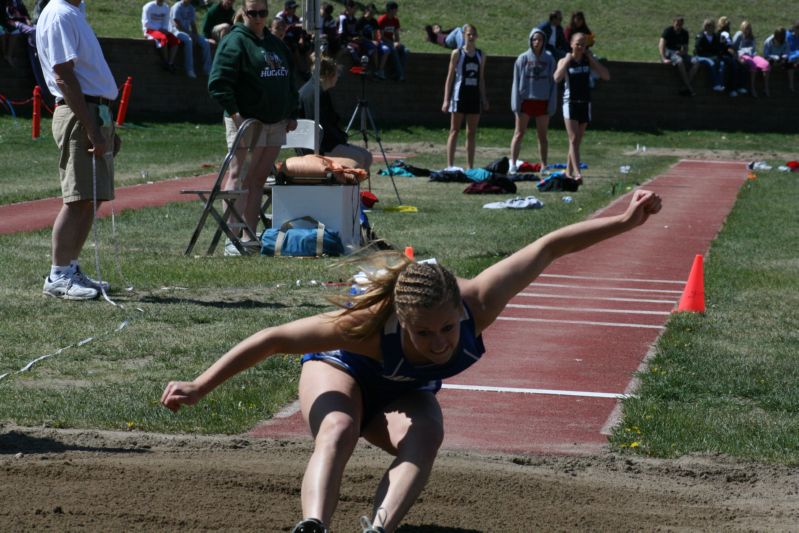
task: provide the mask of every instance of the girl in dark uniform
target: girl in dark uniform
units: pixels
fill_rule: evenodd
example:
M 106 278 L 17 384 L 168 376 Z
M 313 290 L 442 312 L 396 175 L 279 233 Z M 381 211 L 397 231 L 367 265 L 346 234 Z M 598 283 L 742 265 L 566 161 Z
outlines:
M 447 145 L 447 166 L 452 168 L 459 133 L 464 117 L 466 118 L 467 138 L 466 143 L 468 168 L 473 168 L 474 162 L 476 129 L 479 122 L 481 110 L 488 110 L 489 106 L 486 96 L 484 74 L 486 56 L 480 50 L 476 49 L 477 29 L 472 25 L 468 24 L 464 26 L 464 46 L 452 52 L 444 92 L 442 111 L 451 113 L 451 125 Z
M 368 265 L 361 291 L 339 299 L 339 309 L 260 330 L 237 345 L 192 381 L 168 383 L 160 402 L 175 412 L 183 405 L 192 405 L 233 376 L 276 354 L 305 354 L 299 382 L 299 406 L 314 438 L 314 449 L 303 478 L 301 495 L 304 518 L 295 528 L 293 533 L 326 533 L 339 498 L 344 471 L 360 437 L 396 456 L 377 488 L 373 506 L 374 520 L 364 519 L 364 533 L 394 532 L 425 486 L 444 435 L 442 411 L 435 394 L 444 378 L 458 374 L 479 360 L 485 351 L 481 336 L 516 294 L 525 289 L 554 260 L 635 228 L 661 209 L 661 198 L 649 191 L 634 191 L 629 206 L 623 214 L 591 219 L 559 229 L 542 237 L 470 279 L 460 279 L 436 263 L 417 263 L 396 252 L 384 252 L 352 264 Z
M 592 70 L 603 80 L 609 80 L 610 76 L 608 70 L 596 60 L 586 46 L 586 36 L 581 33 L 576 33 L 572 36 L 571 43 L 572 51 L 559 61 L 554 76 L 555 81 L 559 82 L 565 79 L 565 89 L 563 99 L 563 111 L 564 121 L 569 138 L 569 151 L 567 164 L 566 175 L 578 181 L 582 180 L 580 169 L 580 145 L 585 131 L 591 119 L 590 86 L 590 78 Z

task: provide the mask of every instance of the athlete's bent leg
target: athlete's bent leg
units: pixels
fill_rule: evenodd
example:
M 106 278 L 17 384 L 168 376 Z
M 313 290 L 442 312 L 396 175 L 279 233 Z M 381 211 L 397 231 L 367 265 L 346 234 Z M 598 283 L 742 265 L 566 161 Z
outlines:
M 332 365 L 321 361 L 304 362 L 299 385 L 299 392 L 301 412 L 314 437 L 314 451 L 307 465 L 302 485 L 302 507 L 304 518 L 317 518 L 328 526 L 338 501 L 343 472 L 358 440 L 363 409 L 360 389 L 352 376 Z
M 426 484 L 444 435 L 442 411 L 433 393 L 419 391 L 407 395 L 393 403 L 386 408 L 384 417 L 376 417 L 365 429 L 363 435 L 369 442 L 384 449 L 396 457 L 380 482 L 376 493 L 374 505 L 374 525 L 382 527 L 388 532 L 394 531 L 417 498 Z

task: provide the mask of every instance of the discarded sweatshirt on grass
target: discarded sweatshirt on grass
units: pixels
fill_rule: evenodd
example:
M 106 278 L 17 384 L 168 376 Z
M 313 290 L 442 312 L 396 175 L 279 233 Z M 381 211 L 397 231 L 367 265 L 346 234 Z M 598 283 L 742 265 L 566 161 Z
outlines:
M 492 177 L 494 173 L 484 168 L 476 168 L 478 169 L 455 170 L 444 170 L 431 172 L 429 180 L 431 181 L 448 182 L 480 182 L 485 181 Z
M 517 191 L 516 185 L 509 179 L 503 176 L 493 176 L 486 180 L 470 184 L 463 192 L 465 194 L 515 194 Z
M 393 176 L 410 177 L 423 177 L 430 176 L 431 172 L 429 169 L 426 169 L 407 164 L 404 160 L 395 160 L 389 167 Z M 386 169 L 382 169 L 377 173 L 382 176 L 386 176 L 390 174 Z
M 544 204 L 534 196 L 529 196 L 525 197 L 516 197 L 512 199 L 484 204 L 482 208 L 493 209 L 539 209 L 544 207 Z
M 550 175 L 541 181 L 536 185 L 537 189 L 542 192 L 561 192 L 563 191 L 574 192 L 578 191 L 581 182 L 565 176 L 564 172 L 557 172 Z
M 520 167 L 515 174 L 510 174 L 510 162 L 506 156 L 491 163 L 484 168 L 491 171 L 496 175 L 506 176 L 512 181 L 537 181 L 541 178 L 535 173 L 540 169 L 540 164 L 531 165 L 527 163 L 523 163 L 528 167 Z M 539 167 L 536 170 L 535 166 Z

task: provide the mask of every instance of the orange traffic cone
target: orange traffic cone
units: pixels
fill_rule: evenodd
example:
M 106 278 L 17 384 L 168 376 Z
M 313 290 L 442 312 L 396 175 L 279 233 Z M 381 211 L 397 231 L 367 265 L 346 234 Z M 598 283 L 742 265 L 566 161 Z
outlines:
M 685 287 L 677 308 L 677 312 L 694 312 L 705 313 L 704 283 L 703 266 L 703 255 L 696 255 Z
M 414 251 L 412 246 L 406 246 L 405 249 L 404 253 L 409 259 L 413 261 L 414 259 Z

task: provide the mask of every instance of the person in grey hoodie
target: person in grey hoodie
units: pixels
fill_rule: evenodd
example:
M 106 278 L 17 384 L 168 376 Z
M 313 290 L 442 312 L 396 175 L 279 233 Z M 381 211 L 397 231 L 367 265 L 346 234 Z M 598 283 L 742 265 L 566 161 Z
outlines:
M 511 97 L 511 108 L 515 115 L 515 129 L 511 144 L 511 152 L 510 173 L 515 173 L 518 167 L 520 148 L 531 117 L 535 117 L 540 160 L 542 169 L 547 165 L 548 149 L 547 133 L 550 117 L 555 114 L 557 98 L 557 86 L 553 77 L 557 62 L 550 52 L 545 49 L 546 35 L 540 28 L 534 28 L 529 35 L 529 50 L 519 55 L 514 65 L 513 83 Z

